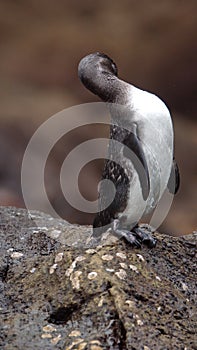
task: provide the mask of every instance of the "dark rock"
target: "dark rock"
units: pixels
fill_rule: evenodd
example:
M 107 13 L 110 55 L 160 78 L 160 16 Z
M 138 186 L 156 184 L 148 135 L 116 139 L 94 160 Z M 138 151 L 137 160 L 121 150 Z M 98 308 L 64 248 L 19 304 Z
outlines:
M 72 225 L 63 220 L 54 219 L 45 214 L 19 209 L 0 207 L 1 258 L 0 263 L 0 306 L 1 318 L 0 347 L 5 350 L 26 349 L 82 349 L 98 350 L 103 349 L 143 350 L 154 349 L 196 349 L 197 310 L 196 299 L 196 254 L 197 233 L 177 238 L 155 233 L 158 242 L 156 248 L 151 250 L 145 247 L 141 249 L 132 249 L 126 242 L 108 240 L 96 247 L 86 245 L 86 241 L 91 231 L 90 227 Z

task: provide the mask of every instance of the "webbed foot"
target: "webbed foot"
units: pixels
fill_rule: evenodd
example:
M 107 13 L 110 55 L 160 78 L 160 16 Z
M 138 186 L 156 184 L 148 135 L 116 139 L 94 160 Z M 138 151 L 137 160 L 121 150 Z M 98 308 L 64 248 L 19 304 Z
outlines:
M 141 241 L 137 236 L 135 232 L 133 232 L 119 228 L 120 223 L 119 220 L 114 220 L 112 229 L 113 234 L 119 238 L 123 238 L 132 245 L 138 248 L 142 247 L 141 246 Z
M 151 234 L 148 230 L 144 228 L 139 228 L 141 227 L 137 226 L 133 228 L 132 231 L 133 232 L 135 233 L 137 238 L 144 244 L 148 246 L 150 248 L 152 248 L 156 246 L 157 241 Z
M 152 248 L 156 246 L 156 239 L 152 237 L 151 233 L 145 228 L 141 228 L 137 226 L 135 226 L 132 230 L 132 231 L 125 230 L 120 228 L 120 224 L 119 220 L 114 220 L 112 229 L 113 235 L 114 233 L 117 237 L 122 238 L 122 237 L 128 242 L 132 245 L 138 247 L 136 248 L 140 248 L 142 244 L 144 244 L 148 246 L 150 248 Z

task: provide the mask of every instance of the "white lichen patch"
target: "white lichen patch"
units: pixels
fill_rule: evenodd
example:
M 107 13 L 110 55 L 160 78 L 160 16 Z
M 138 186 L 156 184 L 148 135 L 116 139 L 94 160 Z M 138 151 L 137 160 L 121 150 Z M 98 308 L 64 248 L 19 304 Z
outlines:
M 98 307 L 102 307 L 103 306 L 104 298 L 102 296 L 98 304 Z
M 137 318 L 137 322 L 136 320 L 138 326 L 143 326 L 143 324 L 144 324 L 142 320 L 138 319 Z
M 144 262 L 145 261 L 144 257 L 140 254 L 136 254 L 136 255 L 139 259 L 140 261 Z
M 14 251 L 16 252 L 14 252 L 11 254 L 11 258 L 16 259 L 20 258 L 25 254 L 18 252 Z
M 81 255 L 77 257 L 76 257 L 75 261 L 78 262 L 80 262 L 86 259 L 86 257 Z
M 82 275 L 82 271 L 76 271 L 72 273 L 70 277 L 70 278 L 72 285 L 73 289 L 78 289 L 76 290 L 80 289 L 80 281 L 79 277 Z
M 115 274 L 119 279 L 123 280 L 127 278 L 127 274 L 125 270 L 121 269 L 118 270 L 120 271 L 115 272 Z
M 130 263 L 129 267 L 131 270 L 137 273 L 139 272 L 136 266 L 131 264 Z
M 56 328 L 51 325 L 47 325 L 45 326 L 41 329 L 45 332 L 52 332 L 56 331 Z
M 32 230 L 32 233 L 39 233 L 41 231 L 39 229 L 36 229 Z
M 38 227 L 39 232 L 46 231 L 48 231 L 48 228 L 45 226 L 41 226 L 43 227 Z
M 57 334 L 59 335 L 57 336 L 52 339 L 51 338 L 51 342 L 54 346 L 55 345 L 59 342 L 61 338 L 61 334 Z
M 57 269 L 58 265 L 57 264 L 53 264 L 50 268 L 49 270 L 49 274 L 53 274 L 56 269 Z
M 34 273 L 36 270 L 36 268 L 34 266 L 31 270 L 30 268 L 30 273 Z
M 67 336 L 72 337 L 77 337 L 81 336 L 81 332 L 78 330 L 74 330 Z
M 85 252 L 88 254 L 93 254 L 97 252 L 95 249 L 87 249 Z
M 109 272 L 115 272 L 115 270 L 114 269 L 106 268 L 106 271 Z
M 101 342 L 98 340 L 92 340 L 91 339 L 90 344 L 97 345 L 101 345 Z
M 109 254 L 105 254 L 104 256 L 103 254 L 101 258 L 103 258 L 101 259 L 105 261 L 109 261 L 113 260 L 114 257 L 113 256 Z
M 120 265 L 123 269 L 127 269 L 128 267 L 126 263 L 119 262 L 121 263 L 119 263 Z
M 65 273 L 65 274 L 68 278 L 72 273 L 74 269 L 72 265 L 70 265 L 72 266 L 68 268 Z
M 6 251 L 9 253 L 9 252 L 13 252 L 14 250 L 14 248 L 10 248 Z
M 63 257 L 63 252 L 61 252 L 57 254 L 55 258 L 55 263 L 57 263 L 61 261 L 62 261 Z
M 116 256 L 124 260 L 126 259 L 126 255 L 124 253 L 120 252 L 116 253 Z
M 137 325 L 142 326 L 144 324 L 142 320 L 140 319 L 138 314 L 134 314 L 133 316 L 135 320 L 136 318 L 136 321 Z
M 161 281 L 161 279 L 157 274 L 155 278 L 159 281 Z
M 42 339 L 48 339 L 52 338 L 52 335 L 49 333 L 43 333 L 41 336 Z
M 82 261 L 86 259 L 84 256 L 78 256 L 72 263 L 70 267 L 66 270 L 65 275 L 69 277 L 73 272 L 77 264 L 77 262 L 78 262 Z
M 181 280 L 181 283 L 183 291 L 187 291 L 188 290 L 188 286 L 183 282 Z
M 79 344 L 83 342 L 85 340 L 81 338 L 78 338 L 72 342 L 73 343 L 64 349 L 66 350 L 70 350 L 74 348 L 74 346 Z M 78 350 L 78 347 L 77 348 Z
M 126 300 L 125 303 L 126 304 L 131 308 L 132 308 L 136 305 L 134 301 L 130 300 Z
M 89 273 L 88 274 L 88 279 L 91 280 L 95 279 L 97 277 L 98 273 L 94 271 L 93 271 Z

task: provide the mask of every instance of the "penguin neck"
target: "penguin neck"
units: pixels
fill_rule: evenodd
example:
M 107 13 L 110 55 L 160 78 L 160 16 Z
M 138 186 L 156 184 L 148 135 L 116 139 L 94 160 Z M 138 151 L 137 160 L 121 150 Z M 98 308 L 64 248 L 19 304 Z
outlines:
M 114 103 L 118 104 L 123 105 L 127 102 L 127 88 L 128 84 L 125 82 L 121 80 L 116 76 L 111 74 L 112 73 L 102 72 L 104 73 L 95 76 L 93 80 L 86 82 L 84 82 L 87 87 L 95 94 L 101 98 L 104 102 L 110 103 Z

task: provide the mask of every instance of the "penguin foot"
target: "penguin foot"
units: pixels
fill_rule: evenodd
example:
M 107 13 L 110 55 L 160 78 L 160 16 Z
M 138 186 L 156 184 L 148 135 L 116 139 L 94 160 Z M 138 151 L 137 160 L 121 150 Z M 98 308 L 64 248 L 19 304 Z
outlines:
M 138 240 L 142 243 L 146 245 L 150 248 L 152 248 L 156 246 L 157 240 L 154 238 L 152 236 L 150 232 L 144 228 L 141 228 L 137 226 L 132 229 L 132 232 L 134 232 Z
M 132 230 L 131 231 L 123 229 L 120 227 L 122 226 L 120 220 L 116 219 L 115 219 L 108 230 L 104 231 L 104 235 L 101 230 L 98 235 L 98 231 L 95 235 L 95 232 L 93 228 L 93 233 L 89 238 L 87 241 L 87 244 L 92 245 L 98 245 L 100 242 L 100 240 L 106 239 L 106 236 L 111 233 L 118 238 L 122 238 L 128 242 L 133 246 L 137 248 L 141 248 L 141 245 L 144 244 L 148 246 L 150 248 L 152 248 L 156 246 L 156 239 L 152 237 L 151 232 L 147 227 L 139 227 L 138 225 L 134 226 Z M 99 228 L 96 228 L 97 231 Z
M 140 248 L 142 243 L 141 238 L 134 232 L 133 232 L 119 228 L 120 223 L 119 220 L 114 220 L 112 229 L 111 230 L 114 235 L 119 238 L 123 238 L 133 246 Z
M 113 226 L 111 229 L 112 233 L 118 237 L 119 238 L 123 238 L 132 245 L 138 248 L 140 248 L 142 244 L 143 244 L 147 245 L 150 249 L 156 246 L 156 239 L 152 237 L 151 233 L 148 229 L 144 228 L 142 228 L 137 225 L 130 231 L 122 229 L 121 230 L 121 225 L 119 220 L 117 219 L 113 221 Z

